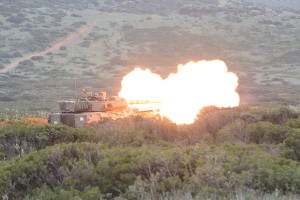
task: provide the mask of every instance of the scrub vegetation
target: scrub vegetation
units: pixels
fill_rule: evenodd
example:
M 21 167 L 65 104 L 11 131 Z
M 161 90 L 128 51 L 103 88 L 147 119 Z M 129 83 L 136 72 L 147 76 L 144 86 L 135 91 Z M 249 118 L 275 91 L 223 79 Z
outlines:
M 300 140 L 300 114 L 297 110 L 285 107 L 272 108 L 262 107 L 251 107 L 219 108 L 211 106 L 201 110 L 194 124 L 188 125 L 177 125 L 166 119 L 136 116 L 115 120 L 106 120 L 95 125 L 79 129 L 58 125 L 45 125 L 42 119 L 31 119 L 2 121 L 0 128 L 0 191 L 12 199 L 149 199 L 298 199 L 300 194 L 300 154 L 299 150 Z

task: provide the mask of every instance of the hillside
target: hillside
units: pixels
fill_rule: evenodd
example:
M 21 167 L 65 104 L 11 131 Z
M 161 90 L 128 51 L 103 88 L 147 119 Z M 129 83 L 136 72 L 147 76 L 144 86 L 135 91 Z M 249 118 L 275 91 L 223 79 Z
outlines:
M 248 2 L 257 3 L 262 5 L 266 5 L 278 7 L 290 8 L 299 9 L 300 7 L 300 3 L 299 1 L 287 0 L 247 0 Z
M 0 74 L 0 104 L 2 116 L 8 113 L 28 113 L 32 111 L 52 111 L 56 109 L 56 100 L 74 97 L 74 79 L 77 83 L 77 88 L 86 88 L 96 91 L 103 90 L 112 95 L 116 95 L 120 89 L 120 82 L 123 76 L 135 66 L 141 66 L 149 68 L 165 77 L 171 72 L 175 72 L 177 64 L 184 63 L 191 60 L 214 59 L 223 59 L 228 65 L 230 70 L 236 73 L 239 77 L 239 84 L 238 91 L 241 96 L 241 104 L 274 104 L 295 105 L 299 104 L 300 89 L 298 75 L 300 71 L 299 62 L 299 45 L 300 36 L 299 11 L 293 3 L 286 1 L 286 7 L 280 7 L 280 1 L 271 1 L 272 5 L 266 6 L 253 1 L 182 0 L 146 1 L 135 0 L 131 1 L 116 0 L 108 1 L 93 0 L 93 1 L 62 0 L 42 1 L 44 0 L 16 1 L 3 0 L 0 4 L 0 69 L 25 56 L 30 59 L 20 62 L 15 68 L 8 72 Z M 44 51 L 63 40 L 75 32 L 87 26 L 93 27 L 73 40 L 66 43 L 57 50 L 48 52 L 44 55 L 31 57 L 39 52 Z

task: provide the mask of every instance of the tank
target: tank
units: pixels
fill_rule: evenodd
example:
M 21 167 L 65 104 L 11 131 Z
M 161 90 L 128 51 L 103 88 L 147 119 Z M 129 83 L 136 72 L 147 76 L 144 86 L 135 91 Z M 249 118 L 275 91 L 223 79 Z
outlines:
M 134 100 L 128 101 L 124 98 L 116 96 L 107 97 L 105 92 L 95 93 L 94 94 L 90 91 L 83 89 L 80 91 L 85 92 L 86 96 L 81 98 L 64 100 L 58 102 L 60 112 L 56 113 L 50 114 L 48 120 L 49 124 L 62 124 L 67 125 L 71 127 L 83 127 L 87 125 L 99 122 L 106 118 L 115 119 L 137 114 L 138 113 L 150 113 L 155 112 L 154 109 L 150 109 L 138 107 L 133 107 L 129 105 L 136 104 L 141 104 L 158 103 L 158 101 L 144 101 Z

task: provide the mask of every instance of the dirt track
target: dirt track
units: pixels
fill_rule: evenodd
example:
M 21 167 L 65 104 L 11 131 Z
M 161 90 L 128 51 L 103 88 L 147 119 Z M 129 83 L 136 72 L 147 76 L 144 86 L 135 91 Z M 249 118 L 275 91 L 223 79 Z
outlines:
M 95 24 L 96 23 L 91 23 L 93 24 L 87 25 L 79 29 L 75 32 L 71 34 L 67 37 L 59 42 L 55 44 L 51 47 L 43 51 L 35 53 L 31 55 L 24 56 L 18 59 L 13 61 L 13 62 L 2 69 L 1 68 L 0 73 L 3 73 L 8 72 L 15 68 L 19 65 L 19 63 L 26 60 L 30 60 L 32 57 L 37 56 L 42 56 L 50 52 L 52 52 L 59 49 L 61 46 L 65 45 L 74 40 L 83 34 L 87 32 L 92 29 Z

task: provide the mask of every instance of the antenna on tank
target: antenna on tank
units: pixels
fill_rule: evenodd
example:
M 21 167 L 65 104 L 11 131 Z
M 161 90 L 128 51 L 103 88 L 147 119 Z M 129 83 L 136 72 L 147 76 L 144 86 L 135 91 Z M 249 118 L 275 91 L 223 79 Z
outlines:
M 77 89 L 77 84 L 76 75 L 75 73 L 74 82 L 74 90 L 76 100 L 77 98 L 77 91 L 76 93 Z
M 76 93 L 77 89 L 77 78 L 76 74 L 77 76 L 76 72 L 76 68 L 75 67 L 74 80 L 74 95 L 76 100 L 77 98 L 77 91 Z M 71 60 L 73 57 L 73 44 L 71 47 Z

